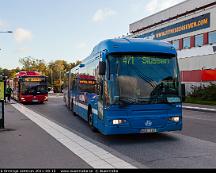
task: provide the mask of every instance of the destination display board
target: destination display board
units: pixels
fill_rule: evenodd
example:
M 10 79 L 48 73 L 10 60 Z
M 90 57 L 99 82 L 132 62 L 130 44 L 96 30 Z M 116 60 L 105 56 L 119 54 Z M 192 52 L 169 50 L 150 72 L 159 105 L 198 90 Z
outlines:
M 45 82 L 45 78 L 43 77 L 25 77 L 27 78 L 22 78 L 22 81 L 25 82 Z
M 95 85 L 96 83 L 96 81 L 92 80 L 80 80 L 79 82 L 80 84 L 84 84 Z
M 135 57 L 131 56 L 127 56 L 122 58 L 122 63 L 125 64 L 131 65 L 138 64 L 154 65 L 155 63 L 155 65 L 162 64 L 168 64 L 170 63 L 170 59 L 160 58 L 155 57 L 139 56 Z

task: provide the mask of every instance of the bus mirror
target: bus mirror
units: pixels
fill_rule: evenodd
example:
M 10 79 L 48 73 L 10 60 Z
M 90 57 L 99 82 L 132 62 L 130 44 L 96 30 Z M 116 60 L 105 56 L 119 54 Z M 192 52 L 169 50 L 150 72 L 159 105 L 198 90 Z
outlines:
M 85 64 L 80 64 L 79 66 L 80 68 L 85 67 Z
M 185 89 L 185 84 L 181 84 L 181 88 L 182 98 L 182 102 L 185 102 L 186 98 Z
M 106 63 L 102 61 L 100 62 L 99 63 L 99 75 L 105 75 L 106 67 Z

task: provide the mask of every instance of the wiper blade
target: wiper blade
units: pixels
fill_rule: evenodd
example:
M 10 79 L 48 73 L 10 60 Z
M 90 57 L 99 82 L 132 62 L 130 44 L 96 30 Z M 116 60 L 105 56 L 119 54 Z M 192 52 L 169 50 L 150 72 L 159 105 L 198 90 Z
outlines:
M 137 101 L 140 103 L 140 102 L 143 103 L 150 103 L 150 98 L 144 97 L 140 97 L 136 99 L 138 100 Z
M 120 97 L 119 100 L 125 102 L 129 103 L 133 103 L 137 101 L 136 100 L 135 98 L 125 97 Z

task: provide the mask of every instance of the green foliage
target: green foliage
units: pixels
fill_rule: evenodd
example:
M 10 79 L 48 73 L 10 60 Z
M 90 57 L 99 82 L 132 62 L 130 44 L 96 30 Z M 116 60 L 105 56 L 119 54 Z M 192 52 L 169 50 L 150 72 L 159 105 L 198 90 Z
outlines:
M 30 57 L 25 57 L 20 59 L 19 61 L 23 66 L 22 70 L 27 71 L 37 71 L 43 73 L 41 74 L 45 74 L 47 69 L 45 62 L 42 58 L 42 61 L 41 59 L 37 59 L 29 56 Z
M 194 87 L 192 92 L 189 96 L 189 97 L 194 98 L 201 99 L 199 100 L 212 101 L 216 101 L 216 84 L 211 83 L 209 86 L 204 86 Z
M 199 98 L 189 97 L 187 97 L 185 102 L 188 103 L 198 104 L 205 105 L 216 105 L 216 99 L 215 101 L 203 100 Z
M 50 86 L 54 87 L 55 91 L 59 92 L 64 83 L 65 79 L 65 73 L 76 66 L 82 62 L 80 61 L 78 61 L 74 63 L 69 63 L 64 60 L 58 60 L 50 62 L 47 65 L 43 59 L 34 58 L 30 56 L 27 57 L 22 58 L 21 57 L 19 61 L 22 66 L 22 68 L 21 69 L 17 67 L 17 68 L 9 70 L 10 69 L 4 69 L 0 67 L 0 75 L 2 75 L 6 76 L 10 79 L 14 78 L 17 72 L 18 73 L 20 71 L 37 71 L 44 75 L 48 76 L 48 78 L 49 86 Z

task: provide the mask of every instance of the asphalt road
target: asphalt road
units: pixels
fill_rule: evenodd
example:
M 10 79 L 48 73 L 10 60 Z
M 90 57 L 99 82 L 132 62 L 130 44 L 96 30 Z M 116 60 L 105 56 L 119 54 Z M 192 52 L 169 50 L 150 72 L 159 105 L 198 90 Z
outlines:
M 27 105 L 25 106 L 42 115 L 64 127 L 78 134 L 82 137 L 108 150 L 117 156 L 126 160 L 129 159 L 136 161 L 138 164 L 152 168 L 216 168 L 216 117 L 215 113 L 211 113 L 187 110 L 184 110 L 183 121 L 183 130 L 180 132 L 172 132 L 157 134 L 149 134 L 127 135 L 104 136 L 99 133 L 95 133 L 90 130 L 86 122 L 77 116 L 73 116 L 72 112 L 69 111 L 64 104 L 62 97 L 50 97 L 48 102 L 44 104 Z

